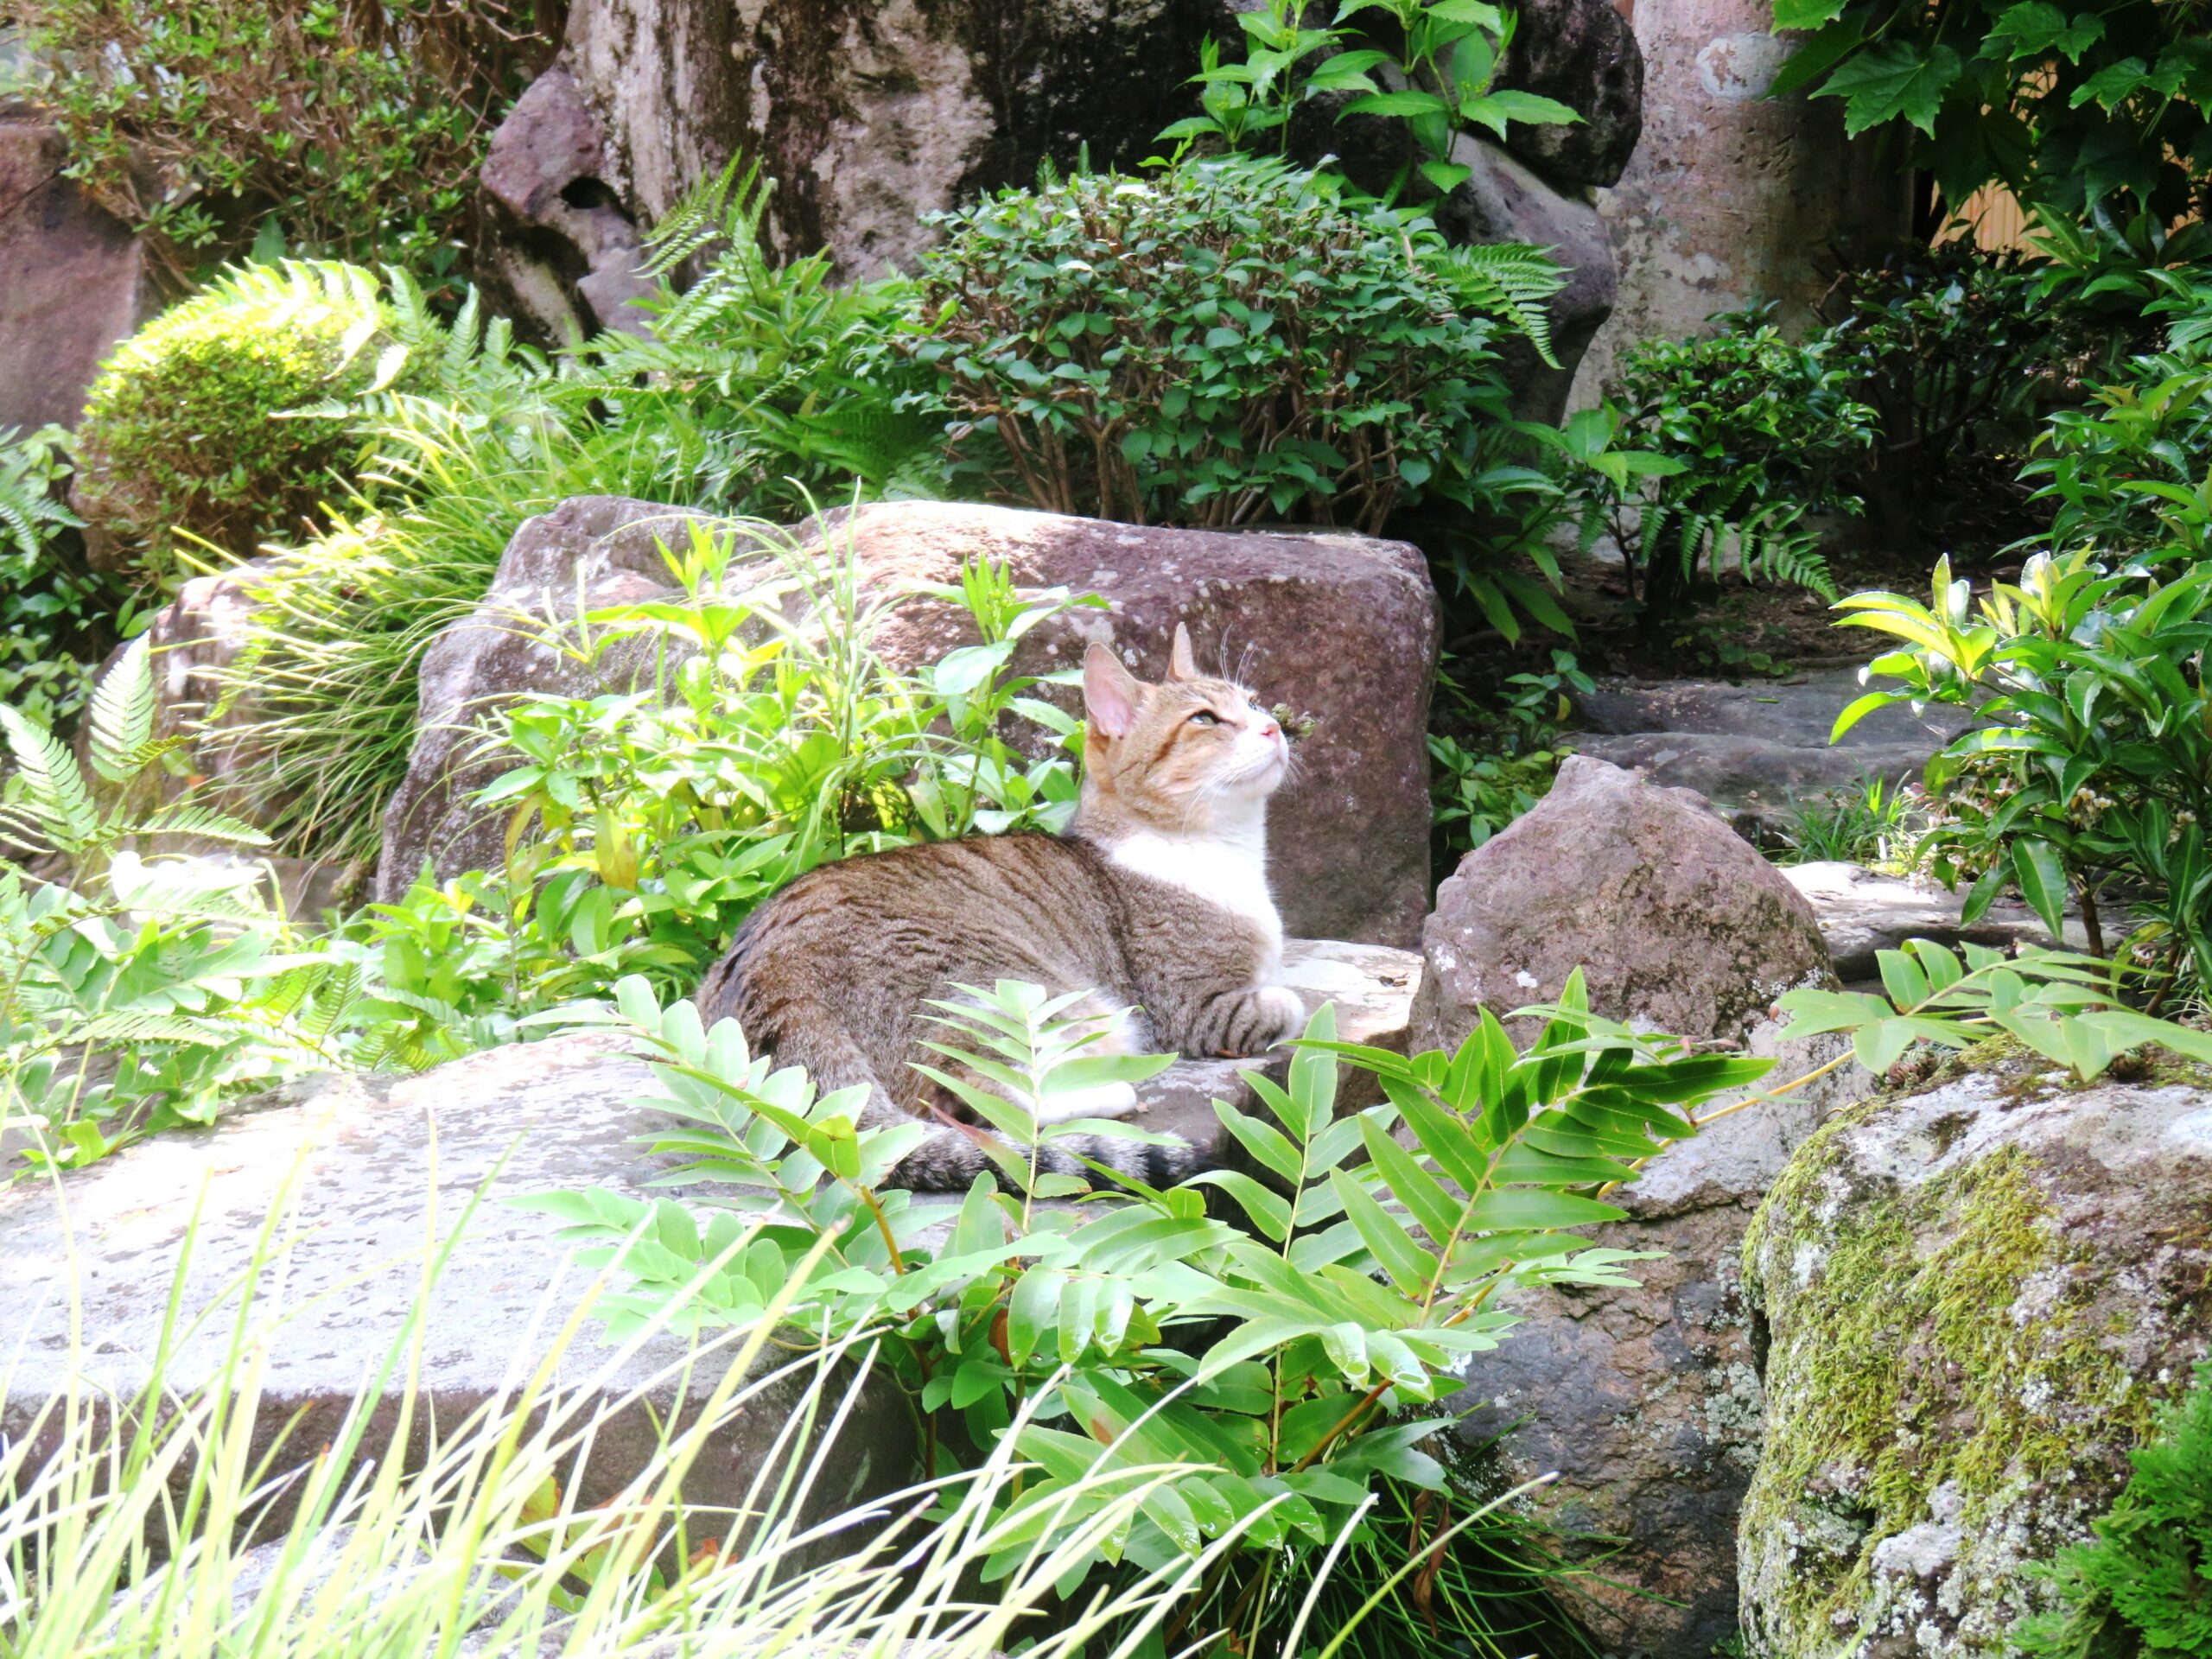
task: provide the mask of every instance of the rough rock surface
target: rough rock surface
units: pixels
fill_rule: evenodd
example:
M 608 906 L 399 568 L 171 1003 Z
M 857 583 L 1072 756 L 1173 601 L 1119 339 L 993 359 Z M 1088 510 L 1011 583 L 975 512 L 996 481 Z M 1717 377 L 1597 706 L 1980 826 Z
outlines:
M 766 0 L 734 7 L 700 0 L 578 0 L 570 6 L 556 74 L 575 89 L 523 100 L 493 146 L 492 194 L 503 202 L 518 179 L 549 210 L 519 214 L 505 237 L 509 281 L 555 317 L 577 310 L 576 273 L 600 271 L 594 251 L 623 233 L 601 210 L 639 225 L 659 220 L 694 183 L 741 154 L 779 183 L 766 227 L 775 250 L 786 255 L 827 248 L 842 275 L 862 278 L 908 262 L 931 234 L 918 219 L 994 187 L 1032 182 L 1045 159 L 1067 168 L 1086 147 L 1094 166 L 1132 166 L 1153 152 L 1159 130 L 1197 107 L 1187 80 L 1205 35 L 1236 35 L 1233 0 Z
M 1546 1517 L 1567 1531 L 1625 1539 L 1618 1555 L 1597 1548 L 1596 1574 L 1626 1587 L 1587 1585 L 1574 1610 L 1609 1651 L 1669 1659 L 1706 1659 L 1736 1625 L 1736 1519 L 1758 1449 L 1763 1402 L 1739 1265 L 1740 1243 L 1764 1192 L 1827 1110 L 1872 1088 L 1872 1081 L 1853 1064 L 1783 1098 L 1740 1109 L 1655 1157 L 1638 1180 L 1614 1195 L 1629 1217 L 1587 1233 L 1594 1245 L 1666 1255 L 1633 1267 L 1638 1290 L 1563 1287 L 1526 1294 L 1510 1305 L 1525 1320 L 1498 1349 L 1473 1357 L 1450 1408 L 1469 1412 L 1456 1432 L 1506 1487 L 1554 1471 L 1560 1477 L 1537 1500 Z M 1769 1021 L 1746 1044 L 1751 1053 L 1780 1057 L 1761 1088 L 1778 1088 L 1840 1052 L 1840 1040 L 1781 1043 Z
M 92 204 L 60 171 L 66 158 L 64 140 L 52 124 L 11 111 L 0 99 L 0 426 L 29 432 L 51 422 L 73 426 L 99 365 L 116 342 L 133 332 L 154 308 L 156 298 L 137 242 L 121 223 Z
M 1594 1243 L 1668 1255 L 1640 1268 L 1641 1289 L 1565 1288 L 1529 1293 L 1512 1306 L 1529 1321 L 1500 1349 L 1471 1360 L 1456 1407 L 1472 1411 L 1459 1433 L 1495 1461 L 1506 1484 L 1556 1470 L 1561 1478 L 1536 1500 L 1547 1516 L 1571 1530 L 1612 1535 L 1628 1541 L 1599 1571 L 1628 1590 L 1598 1589 L 1597 1632 L 1613 1650 L 1701 1659 L 1734 1620 L 1734 1522 L 1758 1431 L 1759 1402 L 1736 1264 L 1742 1234 L 1760 1197 L 1826 1106 L 1854 1097 L 1871 1080 L 1848 1065 L 1809 1088 L 1732 1113 L 1701 1135 L 1662 1152 L 1620 1198 L 1629 1218 L 1592 1232 Z M 1583 965 L 1592 1007 L 1611 1017 L 1778 1058 L 1764 1089 L 1802 1077 L 1840 1051 L 1836 1039 L 1782 1043 L 1767 1009 L 1783 989 L 1834 980 L 1811 910 L 1781 876 L 1695 798 L 1584 757 L 1573 757 L 1545 802 L 1461 862 L 1424 930 L 1427 972 L 1414 1020 L 1416 1048 L 1456 1043 L 1485 1005 L 1496 1013 L 1556 996 L 1574 965 Z
M 1455 1046 L 1485 1006 L 1497 1014 L 1557 997 L 1574 968 L 1582 968 L 1594 1011 L 1692 1039 L 1743 1039 L 1783 990 L 1832 978 L 1831 961 L 1809 906 L 1782 876 L 1689 791 L 1661 787 L 1602 761 L 1579 754 L 1567 760 L 1548 797 L 1506 830 L 1466 856 L 1440 889 L 1422 934 L 1428 969 L 1414 1023 L 1421 1046 Z
M 1564 188 L 1611 185 L 1618 181 L 1636 149 L 1643 125 L 1644 69 L 1642 50 L 1626 15 L 1607 0 L 1529 0 L 1516 9 L 1517 29 L 1498 71 L 1497 86 L 1534 92 L 1565 103 L 1584 118 L 1580 124 L 1555 125 L 1516 124 L 1509 128 L 1510 148 L 1551 181 Z
M 1300 774 L 1276 798 L 1270 823 L 1271 874 L 1287 927 L 1297 933 L 1410 944 L 1426 907 L 1428 814 L 1424 732 L 1436 645 L 1435 602 L 1420 554 L 1409 546 L 1343 534 L 1236 534 L 1142 528 L 997 507 L 917 502 L 868 505 L 849 522 L 832 515 L 830 534 L 839 549 L 852 536 L 864 582 L 873 586 L 955 581 L 963 558 L 1005 561 L 1022 586 L 1066 585 L 1107 597 L 1110 611 L 1078 610 L 1027 635 L 1015 668 L 1034 673 L 1074 664 L 1090 639 L 1115 642 L 1140 675 L 1161 676 L 1175 624 L 1187 622 L 1203 661 L 1236 664 L 1265 702 L 1286 701 L 1320 720 L 1296 750 Z M 627 682 L 632 664 L 618 653 L 601 658 L 596 675 L 544 645 L 528 618 L 573 612 L 580 589 L 594 606 L 656 595 L 667 580 L 654 537 L 672 535 L 687 517 L 677 510 L 612 498 L 580 498 L 521 527 L 477 613 L 440 635 L 423 660 L 420 728 L 407 779 L 388 807 L 377 896 L 396 898 L 429 859 L 442 874 L 499 862 L 501 826 L 467 800 L 499 763 L 470 760 L 477 742 L 467 728 L 499 698 L 531 690 L 580 694 Z M 876 645 L 894 665 L 911 668 L 971 639 L 964 613 L 934 601 L 916 601 L 882 628 Z M 1074 708 L 1073 687 L 1049 691 Z
M 636 220 L 598 180 L 606 148 L 600 124 L 572 73 L 557 62 L 541 73 L 511 109 L 489 143 L 480 180 L 499 225 L 492 240 L 493 263 L 517 307 L 554 339 L 607 327 L 645 333 L 647 315 L 632 302 L 651 296 L 654 285 L 637 272 L 645 257 Z M 547 259 L 552 248 L 566 248 L 569 257 Z
M 298 1311 L 269 1354 L 254 1440 L 265 1447 L 297 1413 L 287 1446 L 324 1445 L 400 1334 L 419 1290 L 425 1254 L 454 1231 L 474 1193 L 483 1196 L 437 1282 L 424 1323 L 420 1386 L 439 1423 L 454 1423 L 497 1391 L 526 1382 L 589 1280 L 556 1240 L 556 1223 L 504 1202 L 531 1192 L 602 1184 L 639 1196 L 658 1170 L 632 1138 L 658 1125 L 628 1100 L 645 1079 L 642 1066 L 603 1033 L 493 1050 L 413 1077 L 347 1077 L 308 1084 L 230 1116 L 209 1132 L 170 1132 L 53 1184 L 30 1181 L 0 1192 L 0 1305 L 10 1309 L 19 1357 L 0 1396 L 0 1431 L 18 1437 L 73 1367 L 94 1386 L 129 1399 L 143 1385 L 188 1228 L 199 1215 L 181 1306 L 219 1310 L 171 1355 L 168 1386 L 186 1395 L 219 1371 L 232 1326 L 225 1306 L 287 1183 L 295 1189 L 290 1235 L 281 1232 L 285 1306 Z M 644 1464 L 655 1440 L 650 1414 L 704 1399 L 722 1368 L 703 1363 L 681 1401 L 668 1369 L 683 1358 L 681 1344 L 658 1340 L 620 1364 L 587 1336 L 562 1356 L 560 1382 L 613 1404 L 634 1389 L 644 1395 L 601 1428 L 591 1464 L 575 1485 L 583 1503 L 602 1502 Z M 911 1419 L 884 1382 L 872 1389 L 807 1501 L 818 1516 L 899 1486 L 911 1477 Z M 741 1503 L 793 1391 L 779 1382 L 775 1395 L 703 1450 L 686 1491 L 696 1503 Z M 388 1398 L 374 1417 L 364 1452 L 374 1456 L 391 1439 L 397 1402 Z M 69 1328 L 72 1279 L 81 1300 L 83 1340 L 73 1354 Z
M 1767 1428 L 1740 1532 L 1744 1630 L 1748 1651 L 1768 1655 L 1932 1659 L 2011 1651 L 2010 1627 L 2050 1593 L 2024 1567 L 2082 1537 L 2126 1477 L 2126 1453 L 2159 1403 L 2183 1389 L 2212 1330 L 2212 1074 L 2182 1066 L 2079 1088 L 2038 1057 L 1994 1044 L 1963 1057 L 1920 1094 L 1852 1108 L 1802 1147 L 1768 1199 L 1745 1246 L 1745 1291 L 1762 1317 Z
M 1866 257 L 1910 232 L 1909 181 L 1867 138 L 1847 143 L 1838 100 L 1766 97 L 1777 72 L 1803 36 L 1774 34 L 1772 9 L 1763 0 L 1639 0 L 1629 11 L 1643 60 L 1642 136 L 1624 174 L 1598 196 L 1622 270 L 1618 308 L 1584 361 L 1574 393 L 1578 405 L 1592 404 L 1615 382 L 1620 358 L 1638 341 L 1708 334 L 1710 314 L 1758 301 L 1779 302 L 1778 320 L 1793 332 L 1804 327 L 1841 260 Z
M 1583 728 L 1564 740 L 1579 751 L 1619 766 L 1643 768 L 1655 782 L 1696 790 L 1745 830 L 1771 834 L 1789 823 L 1791 798 L 1853 787 L 1869 777 L 1894 784 L 1902 779 L 1916 779 L 1929 756 L 1966 728 L 1967 719 L 1960 709 L 1933 705 L 1916 714 L 1907 704 L 1895 705 L 1863 719 L 1834 746 L 1827 740 L 1836 717 L 1862 690 L 1854 666 L 1840 665 L 1818 669 L 1786 683 L 1608 680 L 1579 702 Z

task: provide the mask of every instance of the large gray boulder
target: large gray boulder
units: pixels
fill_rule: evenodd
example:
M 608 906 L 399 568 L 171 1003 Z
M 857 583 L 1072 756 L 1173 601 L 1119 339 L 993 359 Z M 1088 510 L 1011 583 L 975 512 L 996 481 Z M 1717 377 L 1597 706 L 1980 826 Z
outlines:
M 1564 1287 L 1524 1294 L 1510 1307 L 1527 1321 L 1510 1343 L 1469 1362 L 1459 1433 L 1510 1484 L 1557 1472 L 1537 1501 L 1546 1516 L 1567 1529 L 1624 1540 L 1577 1608 L 1612 1651 L 1702 1659 L 1734 1624 L 1735 1523 L 1758 1432 L 1760 1401 L 1738 1261 L 1742 1235 L 1767 1186 L 1827 1107 L 1854 1097 L 1872 1081 L 1848 1065 L 1808 1087 L 1747 1106 L 1654 1157 L 1640 1179 L 1615 1195 L 1628 1217 L 1590 1232 L 1594 1243 L 1666 1255 L 1636 1266 L 1640 1289 Z M 1838 1039 L 1782 1042 L 1770 1005 L 1788 988 L 1835 982 L 1815 918 L 1803 899 L 1698 798 L 1586 758 L 1573 757 L 1547 800 L 1460 863 L 1423 931 L 1427 972 L 1414 1017 L 1415 1047 L 1456 1045 L 1485 1007 L 1497 1014 L 1556 997 L 1574 967 L 1584 968 L 1592 1007 L 1607 1017 L 1777 1060 L 1761 1092 L 1803 1077 L 1840 1052 Z
M 1852 1108 L 1801 1147 L 1760 1212 L 1744 1250 L 1747 1298 L 1756 1311 L 1767 1421 L 1741 1524 L 1742 1618 L 1746 1651 L 1767 1659 L 1951 1659 L 2015 1652 L 2016 1620 L 2051 1603 L 2052 1586 L 2030 1566 L 2081 1540 L 2128 1476 L 2126 1455 L 2161 1404 L 2185 1388 L 2212 1331 L 2212 1072 L 2153 1057 L 2130 1077 L 2080 1088 L 2067 1073 L 2006 1042 L 1969 1052 L 1913 1096 Z
M 112 347 L 152 314 L 156 298 L 139 244 L 124 225 L 96 206 L 62 172 L 67 153 L 60 132 L 51 124 L 0 99 L 0 427 L 31 431 L 49 423 L 73 425 L 96 370 Z
M 852 543 L 863 583 L 876 591 L 957 581 L 963 560 L 1002 561 L 1022 587 L 1065 586 L 1104 596 L 1109 610 L 1078 609 L 1026 635 L 1014 667 L 1033 674 L 1074 665 L 1090 640 L 1112 642 L 1141 675 L 1162 677 L 1175 625 L 1187 623 L 1203 660 L 1234 664 L 1266 702 L 1286 702 L 1319 722 L 1297 746 L 1298 777 L 1276 798 L 1270 822 L 1271 875 L 1287 927 L 1295 933 L 1403 945 L 1417 938 L 1428 891 L 1426 723 L 1437 646 L 1435 600 L 1421 554 L 1409 545 L 1340 533 L 1228 533 L 1139 527 L 973 504 L 874 504 L 796 531 L 801 542 Z M 422 663 L 420 727 L 406 779 L 387 808 L 376 896 L 395 899 L 427 863 L 442 875 L 500 863 L 504 824 L 469 798 L 508 763 L 482 753 L 478 725 L 503 700 L 532 690 L 583 696 L 630 683 L 642 660 L 614 651 L 587 663 L 546 643 L 543 618 L 590 606 L 665 595 L 667 575 L 658 542 L 681 539 L 693 514 L 617 498 L 580 498 L 524 524 L 515 536 L 482 605 L 435 640 Z M 974 639 L 965 613 L 941 601 L 918 599 L 903 607 L 877 635 L 876 646 L 893 666 L 912 669 Z M 766 574 L 758 560 L 736 569 L 732 592 Z M 1075 709 L 1075 688 L 1051 687 L 1044 693 Z
M 1694 1039 L 1742 1041 L 1783 991 L 1833 979 L 1831 960 L 1810 906 L 1772 867 L 1690 791 L 1660 787 L 1602 761 L 1576 754 L 1563 763 L 1551 793 L 1532 810 L 1463 861 L 1442 886 L 1422 933 L 1428 972 L 1414 1023 L 1422 1046 L 1455 1046 L 1485 1007 L 1501 1016 L 1517 1006 L 1554 1000 L 1580 966 L 1594 1012 Z

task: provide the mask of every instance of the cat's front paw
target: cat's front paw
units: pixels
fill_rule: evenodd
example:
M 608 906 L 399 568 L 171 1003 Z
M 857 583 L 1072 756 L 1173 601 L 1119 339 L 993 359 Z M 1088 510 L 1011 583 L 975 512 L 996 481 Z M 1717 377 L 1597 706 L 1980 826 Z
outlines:
M 1283 986 L 1264 986 L 1249 992 L 1227 1033 L 1227 1045 L 1222 1052 L 1224 1058 L 1247 1058 L 1262 1054 L 1278 1043 L 1303 1031 L 1306 1017 L 1303 1001 L 1297 993 Z

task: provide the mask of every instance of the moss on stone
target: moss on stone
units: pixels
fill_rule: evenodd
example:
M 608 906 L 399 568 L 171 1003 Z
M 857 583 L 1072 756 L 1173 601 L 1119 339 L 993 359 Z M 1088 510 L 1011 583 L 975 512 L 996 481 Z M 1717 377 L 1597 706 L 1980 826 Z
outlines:
M 1875 1547 L 1938 1517 L 1970 1541 L 1949 1592 L 1961 1599 L 1956 1651 L 2004 1651 L 2004 1631 L 2024 1606 L 2018 1563 L 2047 1546 L 2028 1518 L 2051 1519 L 2082 1478 L 2082 1423 L 2096 1421 L 2100 1441 L 2126 1445 L 2148 1421 L 2161 1395 L 2154 1382 L 2127 1372 L 2084 1243 L 2064 1230 L 2035 1159 L 2005 1146 L 1917 1186 L 1869 1180 L 1847 1170 L 1835 1141 L 1888 1104 L 1877 1101 L 1847 1109 L 1802 1147 L 1757 1215 L 1745 1239 L 1746 1289 L 1757 1306 L 1771 1300 L 1783 1324 L 1766 1365 L 1767 1434 L 1742 1521 L 1745 1537 L 1770 1542 L 1746 1555 L 1746 1570 L 1767 1578 L 1752 1599 L 1768 1611 L 1753 1645 L 1772 1654 L 1854 1651 L 1880 1618 L 1884 1592 L 1872 1573 Z M 2031 1097 L 2063 1086 L 2038 1057 L 1991 1044 L 1960 1068 L 2000 1074 L 1999 1091 Z

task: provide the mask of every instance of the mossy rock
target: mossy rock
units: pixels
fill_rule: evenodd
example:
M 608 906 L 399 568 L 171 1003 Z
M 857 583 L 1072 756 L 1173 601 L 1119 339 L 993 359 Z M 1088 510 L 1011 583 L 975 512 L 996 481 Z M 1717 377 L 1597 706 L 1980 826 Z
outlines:
M 2205 1352 L 2212 1299 L 2212 1076 L 2177 1065 L 2083 1087 L 2018 1047 L 1993 1046 L 1948 1068 L 1920 1094 L 1852 1108 L 1802 1145 L 1761 1208 L 1745 1242 L 1745 1292 L 1764 1326 L 1766 1419 L 1759 1464 L 1745 1501 L 1739 1535 L 1743 1630 L 1750 1654 L 1844 1659 L 2009 1654 L 2018 1619 L 2050 1604 L 2049 1587 L 2032 1566 L 2082 1537 L 2127 1477 L 2126 1452 Z
M 158 577 L 171 572 L 180 537 L 243 559 L 270 538 L 295 538 L 327 504 L 346 499 L 354 439 L 349 421 L 321 411 L 390 377 L 397 360 L 391 318 L 370 272 L 339 263 L 291 263 L 239 269 L 163 313 L 118 347 L 91 388 L 76 435 L 78 468 L 72 503 L 88 523 L 94 560 L 111 568 L 142 567 Z

